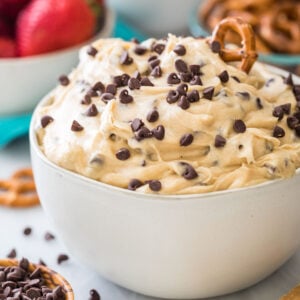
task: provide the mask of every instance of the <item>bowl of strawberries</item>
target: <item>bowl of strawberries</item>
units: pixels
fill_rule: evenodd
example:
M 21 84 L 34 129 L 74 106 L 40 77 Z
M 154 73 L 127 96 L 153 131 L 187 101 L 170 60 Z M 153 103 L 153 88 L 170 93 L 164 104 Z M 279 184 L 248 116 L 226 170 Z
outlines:
M 78 61 L 78 51 L 83 45 L 91 43 L 95 39 L 110 36 L 114 23 L 114 16 L 105 6 L 104 0 L 0 0 L 0 7 L 0 116 L 15 115 L 31 111 L 44 94 L 56 85 L 58 79 L 61 75 L 69 73 Z

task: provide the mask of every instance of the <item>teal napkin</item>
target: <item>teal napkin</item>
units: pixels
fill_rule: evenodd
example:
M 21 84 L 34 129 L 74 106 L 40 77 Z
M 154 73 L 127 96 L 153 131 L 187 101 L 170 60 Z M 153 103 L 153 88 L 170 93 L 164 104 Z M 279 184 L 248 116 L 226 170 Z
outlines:
M 18 115 L 13 116 L 0 117 L 0 149 L 4 147 L 9 143 L 15 139 L 22 136 L 27 134 L 29 130 L 29 126 L 31 117 L 31 113 L 26 114 Z M 119 17 L 118 16 L 115 26 L 113 34 L 114 37 L 119 37 L 125 40 L 129 40 L 133 38 L 136 38 L 141 41 L 147 38 L 145 35 L 136 29 L 132 27 Z

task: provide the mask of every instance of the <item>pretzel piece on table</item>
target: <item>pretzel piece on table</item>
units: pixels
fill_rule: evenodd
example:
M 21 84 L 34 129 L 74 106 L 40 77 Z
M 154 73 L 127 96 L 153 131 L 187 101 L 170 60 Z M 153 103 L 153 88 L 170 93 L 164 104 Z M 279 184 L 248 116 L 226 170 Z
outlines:
M 0 180 L 0 205 L 3 205 L 17 207 L 26 207 L 35 205 L 39 204 L 39 199 L 36 192 L 35 184 L 33 178 L 32 169 L 21 169 L 16 172 L 12 175 L 10 179 L 6 180 Z
M 211 46 L 218 45 L 218 52 L 222 59 L 226 62 L 241 61 L 239 68 L 248 74 L 258 56 L 256 51 L 255 40 L 255 35 L 253 31 L 251 26 L 240 18 L 226 18 L 221 21 L 215 28 L 212 34 L 210 41 Z M 242 44 L 242 48 L 237 48 L 231 49 L 225 48 L 225 39 L 226 33 L 232 31 L 237 33 L 241 36 Z

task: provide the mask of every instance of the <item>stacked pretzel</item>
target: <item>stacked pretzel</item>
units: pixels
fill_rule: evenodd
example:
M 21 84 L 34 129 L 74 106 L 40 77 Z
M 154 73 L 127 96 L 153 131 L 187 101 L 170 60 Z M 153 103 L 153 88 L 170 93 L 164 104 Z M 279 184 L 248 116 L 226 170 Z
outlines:
M 200 19 L 203 25 L 210 31 L 224 18 L 229 17 L 239 17 L 251 24 L 256 35 L 256 46 L 258 51 L 264 53 L 274 52 L 277 53 L 300 54 L 300 2 L 297 0 L 245 0 L 241 1 L 233 0 L 207 0 L 201 7 L 199 14 Z M 228 42 L 239 43 L 238 37 L 235 33 L 230 33 L 226 39 Z

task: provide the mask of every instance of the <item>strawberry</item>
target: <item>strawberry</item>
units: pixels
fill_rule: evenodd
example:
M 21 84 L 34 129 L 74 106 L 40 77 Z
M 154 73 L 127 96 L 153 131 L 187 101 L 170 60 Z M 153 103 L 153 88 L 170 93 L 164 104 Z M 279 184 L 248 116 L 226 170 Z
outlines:
M 14 40 L 10 38 L 4 37 L 0 37 L 0 58 L 16 57 L 16 46 Z
M 0 15 L 12 20 L 15 20 L 20 11 L 31 1 L 29 0 L 0 0 Z
M 92 37 L 96 26 L 96 16 L 90 8 L 85 0 L 32 0 L 28 6 L 21 12 L 18 18 L 16 27 L 17 45 L 20 56 L 26 56 L 44 53 L 60 49 L 81 43 Z
M 14 33 L 14 29 L 12 24 L 8 20 L 3 17 L 0 17 L 0 38 L 2 36 L 8 37 L 12 37 Z

